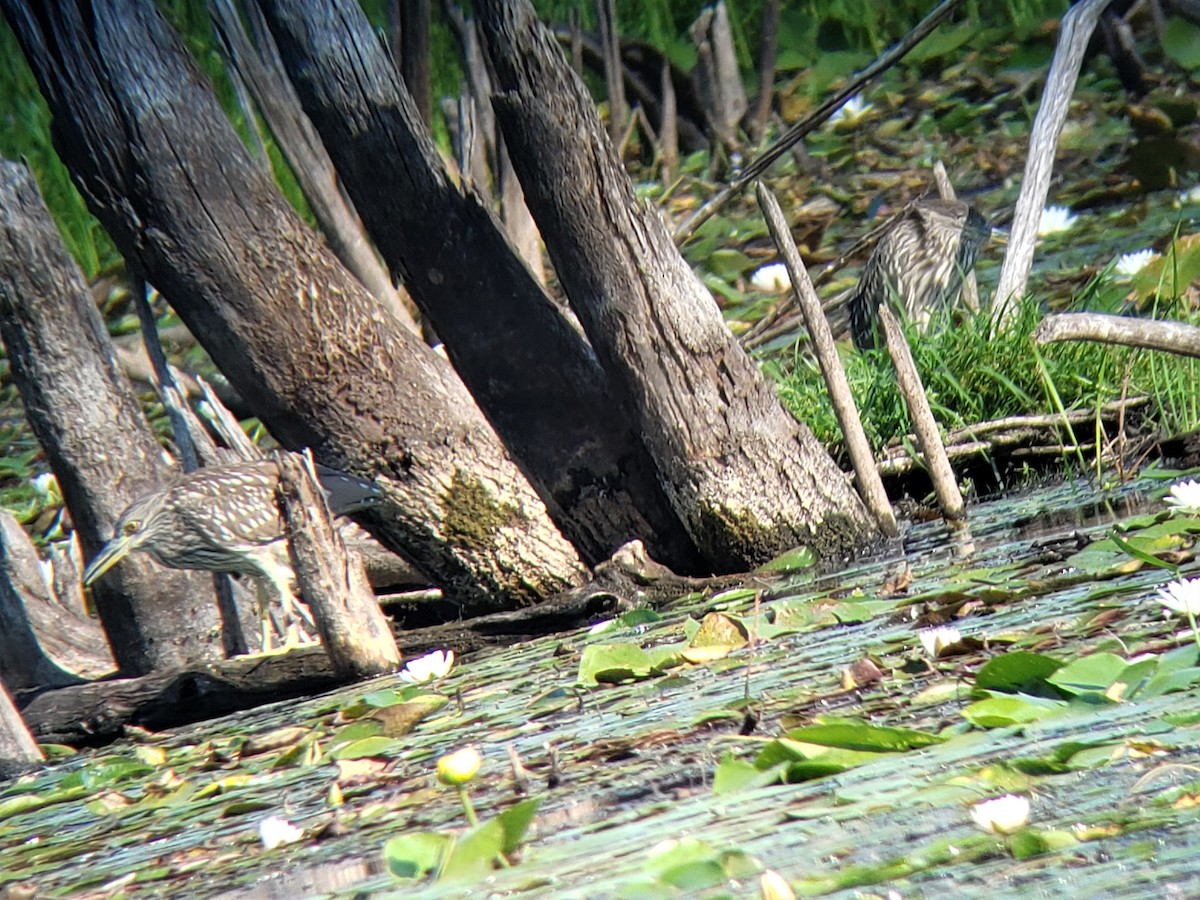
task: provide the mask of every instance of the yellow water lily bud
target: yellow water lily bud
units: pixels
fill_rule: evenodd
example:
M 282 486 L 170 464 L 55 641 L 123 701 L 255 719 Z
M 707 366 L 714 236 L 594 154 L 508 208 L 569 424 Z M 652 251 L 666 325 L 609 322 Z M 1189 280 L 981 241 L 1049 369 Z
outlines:
M 437 778 L 444 784 L 452 786 L 460 786 L 471 780 L 478 772 L 482 764 L 482 755 L 473 747 L 467 747 L 442 757 L 437 761 Z

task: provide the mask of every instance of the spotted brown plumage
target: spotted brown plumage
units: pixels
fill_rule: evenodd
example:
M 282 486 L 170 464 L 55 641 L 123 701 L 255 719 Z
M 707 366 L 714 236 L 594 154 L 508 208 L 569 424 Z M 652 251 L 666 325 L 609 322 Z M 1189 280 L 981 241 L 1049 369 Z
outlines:
M 994 234 L 993 228 L 978 212 L 961 201 L 925 200 L 916 203 L 899 216 L 877 244 L 849 301 L 851 333 L 855 346 L 862 349 L 877 346 L 876 327 L 879 306 L 886 301 L 894 301 L 921 330 L 927 327 L 932 313 L 952 300 L 961 286 L 963 278 L 974 266 L 980 250 Z
M 163 488 L 135 500 L 119 518 L 113 538 L 105 544 L 84 572 L 84 584 L 90 584 L 132 552 L 145 551 L 165 567 L 246 574 L 277 594 L 286 612 L 299 612 L 291 586 L 294 578 L 288 555 L 284 526 L 274 497 L 279 481 L 277 465 L 268 459 L 207 467 L 183 475 Z M 375 506 L 383 497 L 373 483 L 318 465 L 318 479 L 336 515 Z

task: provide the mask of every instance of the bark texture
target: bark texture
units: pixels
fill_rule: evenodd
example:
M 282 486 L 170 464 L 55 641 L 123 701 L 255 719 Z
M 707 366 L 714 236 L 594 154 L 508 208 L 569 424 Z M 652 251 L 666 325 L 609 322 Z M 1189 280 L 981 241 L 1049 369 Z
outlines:
M 60 602 L 44 573 L 41 561 L 30 538 L 12 515 L 0 510 L 0 679 L 10 691 L 62 686 L 112 673 L 115 669 L 112 657 L 107 651 L 105 635 L 96 621 Z
M 112 345 L 84 280 L 66 249 L 27 169 L 16 163 L 0 162 L 0 330 L 31 429 L 45 450 L 70 511 L 85 555 L 93 556 L 110 536 L 117 520 L 128 504 L 174 475 L 115 360 Z M 163 569 L 143 555 L 122 562 L 93 588 L 96 606 L 118 666 L 124 674 L 142 674 L 160 668 L 222 657 L 220 622 L 209 576 Z
M 361 559 L 349 554 L 340 536 L 331 523 L 329 509 L 324 495 L 301 457 L 284 453 L 275 459 L 280 471 L 279 504 L 288 539 L 290 558 L 302 593 L 312 611 L 321 639 L 336 675 L 348 679 L 368 678 L 394 671 L 400 665 L 400 655 L 386 619 L 368 584 Z
M 53 112 L 55 144 L 90 206 L 132 264 L 163 292 L 230 381 L 284 446 L 295 449 L 310 447 L 320 462 L 378 481 L 387 500 L 363 519 L 384 544 L 407 555 L 468 610 L 525 604 L 582 581 L 585 570 L 448 365 L 385 314 L 290 208 L 238 140 L 206 82 L 149 0 L 59 0 L 46 4 L 23 0 L 1 1 Z
M 492 100 L 529 203 L 566 292 L 591 342 L 644 435 L 675 508 L 708 561 L 719 570 L 733 570 L 753 565 L 788 547 L 807 542 L 824 555 L 839 554 L 864 542 L 874 529 L 857 495 L 806 427 L 784 412 L 774 393 L 725 326 L 716 304 L 675 248 L 660 215 L 639 200 L 607 141 L 583 82 L 572 72 L 526 1 L 481 0 L 475 4 L 500 91 Z
M 590 348 L 565 319 L 514 250 L 492 212 L 450 179 L 405 86 L 354 0 L 259 0 L 303 105 L 318 130 L 374 242 L 442 340 L 458 372 L 545 500 L 557 524 L 591 564 L 603 560 L 628 539 L 643 537 L 655 557 L 685 572 L 699 568 L 693 545 L 659 485 L 653 463 Z

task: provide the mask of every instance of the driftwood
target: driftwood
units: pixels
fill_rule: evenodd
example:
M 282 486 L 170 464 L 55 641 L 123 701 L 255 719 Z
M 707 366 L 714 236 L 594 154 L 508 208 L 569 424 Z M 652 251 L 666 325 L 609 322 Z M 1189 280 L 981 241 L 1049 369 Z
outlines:
M 1200 357 L 1200 328 L 1180 322 L 1153 320 L 1092 313 L 1065 313 L 1046 316 L 1031 335 L 1037 343 L 1042 344 L 1072 340 L 1083 340 L 1162 351 L 1193 357 Z
M 615 0 L 595 0 L 600 39 L 603 50 L 603 65 L 609 105 L 609 136 L 613 146 L 619 146 L 629 115 L 629 109 L 626 102 L 624 88 L 623 67 L 620 55 L 620 43 Z
M 95 213 L 131 263 L 162 291 L 216 363 L 286 448 L 311 447 L 320 462 L 376 481 L 386 500 L 362 519 L 386 546 L 402 552 L 472 611 L 530 603 L 582 582 L 586 571 L 447 363 L 388 316 L 297 216 L 241 143 L 191 59 L 149 0 L 103 0 L 41 4 L 4 0 L 2 4 L 54 114 L 56 147 Z
M 960 463 L 987 455 L 995 457 L 1023 455 L 1062 455 L 1067 452 L 1074 452 L 1075 447 L 1065 447 L 1055 435 L 1062 427 L 1095 422 L 1097 414 L 1095 409 L 1069 410 L 1064 415 L 1058 413 L 1008 417 L 949 430 L 945 435 L 944 442 L 948 458 Z M 911 443 L 916 437 L 910 435 L 903 444 L 885 449 L 877 466 L 883 477 L 896 477 L 922 465 L 911 454 L 905 443 Z M 1141 397 L 1111 402 L 1100 407 L 1100 420 L 1109 425 L 1118 426 L 1124 411 L 1146 405 L 1150 399 Z
M 710 128 L 723 148 L 732 150 L 740 146 L 738 126 L 748 106 L 737 63 L 727 8 L 723 0 L 719 0 L 715 5 L 704 8 L 689 30 L 697 51 L 697 63 L 692 76 L 706 111 Z
M 83 551 L 90 558 L 112 534 L 115 523 L 130 501 L 173 476 L 129 386 L 118 370 L 107 333 L 81 275 L 67 251 L 29 173 L 17 163 L 0 163 L 0 330 L 31 429 L 45 450 L 71 513 Z M 92 591 L 99 614 L 122 673 L 137 674 L 198 660 L 218 658 L 223 654 L 217 609 L 209 576 L 162 569 L 143 556 L 123 562 Z
M 659 213 L 640 201 L 608 142 L 585 86 L 568 66 L 527 2 L 476 2 L 475 6 L 499 91 L 492 100 L 530 205 L 569 300 L 603 364 L 621 393 L 621 404 L 645 437 L 673 505 L 715 572 L 743 570 L 797 544 L 808 543 L 823 555 L 839 554 L 869 538 L 874 529 L 860 500 L 810 432 L 782 409 L 772 389 L 729 332 L 714 301 L 674 245 Z
M 24 765 L 42 762 L 43 756 L 32 735 L 17 711 L 10 695 L 4 685 L 0 683 L 0 778 L 8 778 L 10 772 L 19 771 Z
M 689 74 L 671 63 L 670 58 L 648 42 L 625 38 L 620 45 L 625 90 L 633 103 L 643 109 L 661 137 L 668 120 L 674 120 L 679 145 L 688 153 L 704 149 L 709 145 L 706 135 L 706 114 Z M 576 27 L 558 27 L 554 29 L 556 39 L 562 44 L 571 46 L 572 69 L 582 77 L 585 67 L 603 74 L 604 68 L 603 48 L 598 36 L 581 31 Z M 671 116 L 667 115 L 666 104 L 669 95 L 672 105 Z
M 97 622 L 59 600 L 45 574 L 35 547 L 20 524 L 7 511 L 0 511 L 0 680 L 11 692 L 44 686 L 57 687 L 109 674 L 115 670 L 115 664 L 108 652 L 104 634 Z
M 62 743 L 77 747 L 104 744 L 121 737 L 127 724 L 154 730 L 175 727 L 264 704 L 330 690 L 339 684 L 324 653 L 317 648 L 266 657 L 242 657 L 179 670 L 162 671 L 136 678 L 95 682 L 37 694 L 31 698 L 17 698 L 24 721 L 40 743 Z
M 337 531 L 331 524 L 328 505 L 317 483 L 310 461 L 287 453 L 276 458 L 280 474 L 279 505 L 286 530 L 292 564 L 301 591 L 312 612 L 323 645 L 336 675 L 349 680 L 383 674 L 399 667 L 400 657 L 386 620 L 369 588 L 361 561 L 348 553 Z
M 1063 15 L 1057 44 L 1029 141 L 1029 150 L 1009 237 L 1009 243 L 992 303 L 1003 321 L 1010 319 L 1017 307 L 1017 299 L 1024 295 L 1037 241 L 1037 229 L 1049 187 L 1058 139 L 1066 119 L 1070 102 L 1090 37 L 1102 12 L 1112 0 L 1084 0 Z
M 752 139 L 757 142 L 763 138 L 772 109 L 775 89 L 780 9 L 780 0 L 764 0 L 761 24 L 759 49 L 756 62 L 758 66 L 758 83 L 757 96 L 751 109 L 745 118 L 745 126 Z
M 443 342 L 458 372 L 539 491 L 557 524 L 590 563 L 603 559 L 632 536 L 654 542 L 654 553 L 678 569 L 695 571 L 702 563 L 659 484 L 653 463 L 591 351 L 513 251 L 491 211 L 450 179 L 398 76 L 357 3 L 351 0 L 259 1 L 305 109 L 322 136 L 367 227 L 388 264 L 402 274 L 411 295 Z

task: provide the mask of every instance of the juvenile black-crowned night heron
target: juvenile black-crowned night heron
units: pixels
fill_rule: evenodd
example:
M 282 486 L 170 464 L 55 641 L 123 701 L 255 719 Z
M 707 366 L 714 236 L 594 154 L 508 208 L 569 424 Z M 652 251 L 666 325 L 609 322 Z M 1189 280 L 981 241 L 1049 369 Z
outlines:
M 991 225 L 975 210 L 963 202 L 932 199 L 917 202 L 904 212 L 877 243 L 864 269 L 859 283 L 849 301 L 850 328 L 854 344 L 859 350 L 876 346 L 876 327 L 879 305 L 886 301 L 896 301 L 922 330 L 926 327 L 934 310 L 950 302 L 958 291 L 966 274 L 973 268 L 980 250 L 995 233 Z
M 130 553 L 143 550 L 165 567 L 246 574 L 258 582 L 265 617 L 267 588 L 277 593 L 286 613 L 292 616 L 301 611 L 292 590 L 293 578 L 283 524 L 276 502 L 279 469 L 272 460 L 258 460 L 207 467 L 183 475 L 165 487 L 134 501 L 119 518 L 113 538 L 106 543 L 84 572 L 84 585 L 90 585 Z M 383 497 L 373 483 L 317 465 L 318 479 L 335 514 L 343 514 L 377 505 Z

